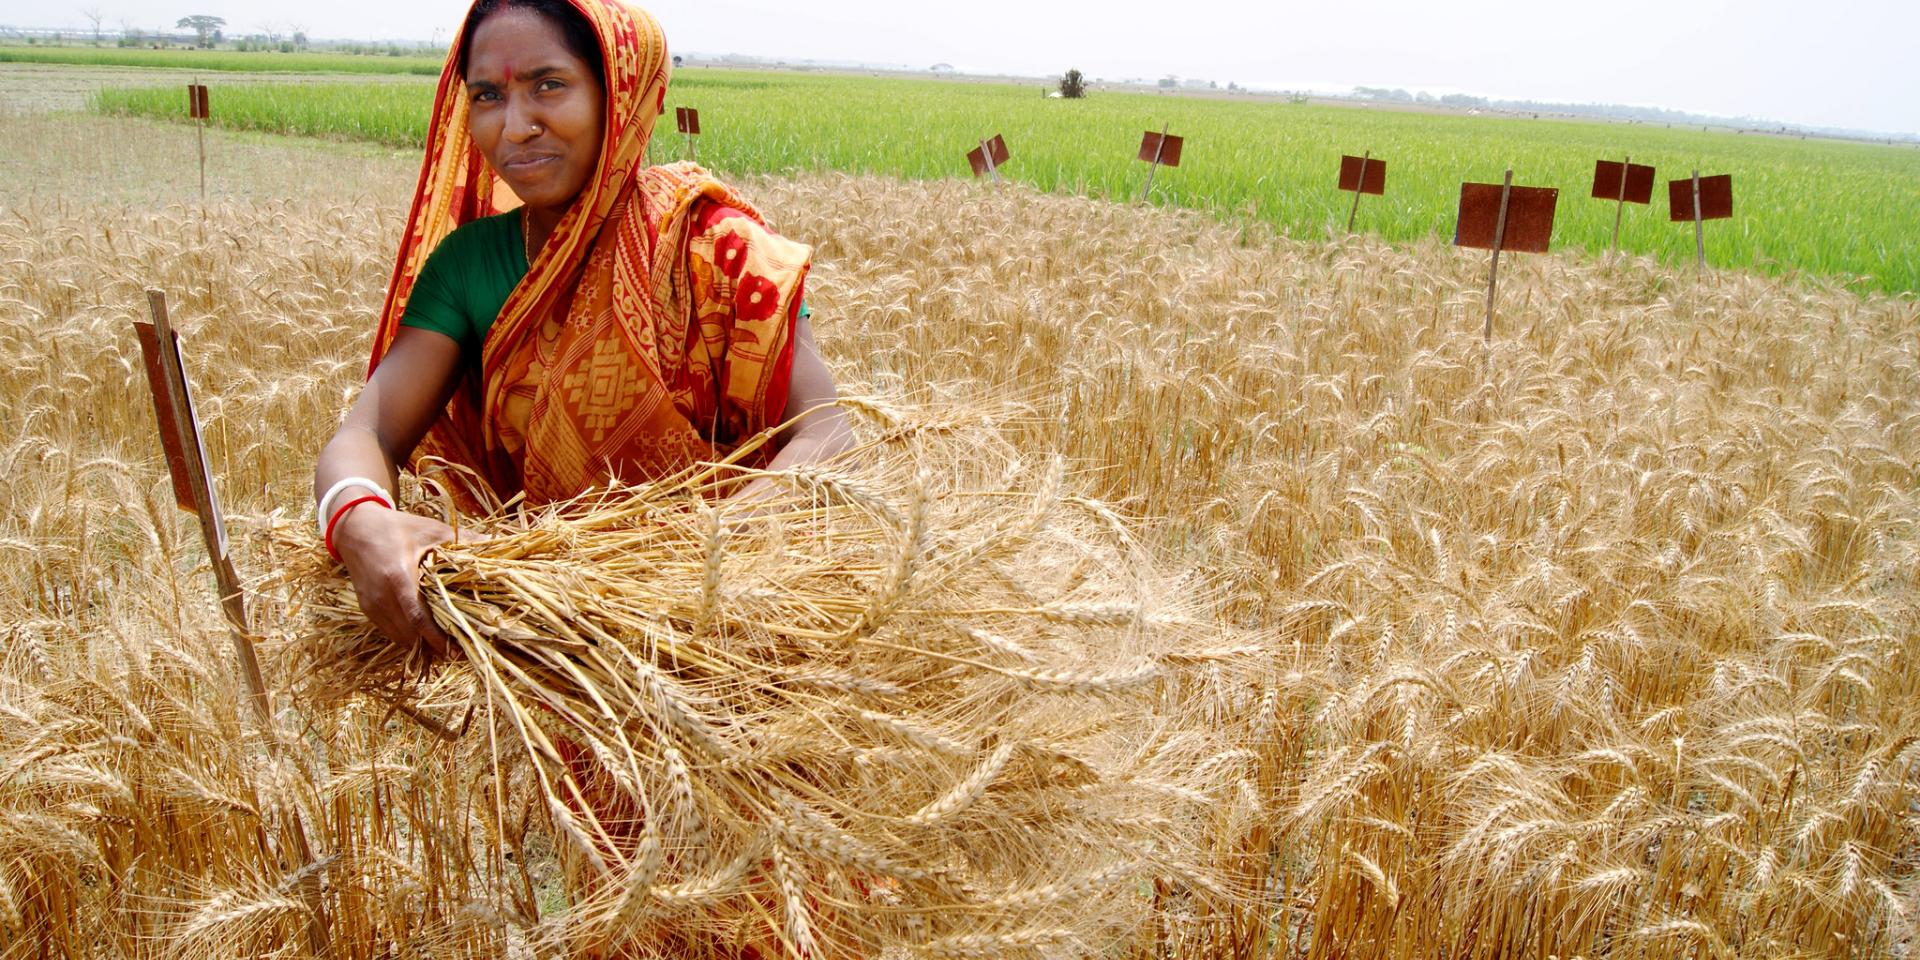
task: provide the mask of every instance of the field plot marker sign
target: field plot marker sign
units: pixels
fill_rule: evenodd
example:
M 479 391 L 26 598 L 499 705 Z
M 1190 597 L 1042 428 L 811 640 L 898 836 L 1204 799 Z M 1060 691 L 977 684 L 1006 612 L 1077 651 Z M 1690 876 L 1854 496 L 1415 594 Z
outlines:
M 1384 195 L 1386 164 L 1382 161 L 1372 160 L 1370 151 L 1357 158 L 1347 155 L 1342 156 L 1338 186 L 1340 190 L 1354 192 L 1347 231 L 1353 233 L 1361 194 Z
M 1486 315 L 1482 342 L 1491 340 L 1500 253 L 1504 250 L 1545 253 L 1549 248 L 1558 192 L 1555 188 L 1514 187 L 1510 168 L 1500 185 L 1463 182 L 1455 246 L 1491 250 Z
M 1632 164 L 1629 156 L 1618 162 L 1603 160 L 1597 161 L 1592 192 L 1592 198 L 1614 201 L 1618 203 L 1610 253 L 1617 253 L 1625 203 L 1650 205 L 1656 170 L 1651 166 Z
M 206 175 L 205 123 L 210 119 L 210 100 L 208 87 L 195 82 L 188 85 L 188 102 L 190 119 L 195 121 L 198 139 L 200 190 L 201 196 L 204 202 L 206 191 Z
M 149 323 L 135 322 L 177 505 L 198 517 L 219 590 L 221 605 L 230 625 L 243 680 L 252 703 L 263 722 L 270 722 L 271 710 L 254 648 L 246 633 L 248 629 L 244 597 L 231 559 L 223 515 L 211 477 L 211 469 L 201 437 L 191 391 L 184 369 L 178 339 L 170 325 L 164 293 L 156 289 L 147 292 L 153 320 Z
M 1696 169 L 1690 179 L 1672 180 L 1669 186 L 1670 218 L 1672 222 L 1692 221 L 1696 229 L 1696 247 L 1699 268 L 1704 271 L 1705 266 L 1703 221 L 1707 220 L 1732 218 L 1732 175 L 1721 175 L 1702 178 Z
M 1011 158 L 1002 135 L 997 134 L 989 140 L 982 140 L 976 148 L 967 155 L 968 161 L 974 177 L 990 176 L 995 184 L 1003 182 L 997 170 Z
M 696 141 L 701 132 L 699 113 L 698 109 L 686 107 L 676 107 L 676 117 L 678 132 L 686 136 L 689 159 L 697 162 L 697 148 Z
M 1148 200 L 1158 167 L 1164 165 L 1175 168 L 1179 167 L 1185 138 L 1168 134 L 1169 124 L 1159 133 L 1148 131 L 1144 134 L 1138 157 L 1142 161 L 1150 164 L 1149 174 L 1139 202 L 1143 203 Z
M 171 327 L 164 292 L 151 288 L 147 292 L 152 322 L 135 321 L 168 469 L 178 506 L 198 516 L 248 700 L 270 748 L 276 751 L 279 740 L 264 679 L 248 627 L 244 596 L 230 554 L 229 543 L 181 354 L 179 339 Z M 307 940 L 311 954 L 320 958 L 331 954 L 319 872 L 306 869 L 316 862 L 300 820 L 293 816 L 282 823 L 287 855 L 297 874 L 306 874 L 297 885 L 308 905 Z

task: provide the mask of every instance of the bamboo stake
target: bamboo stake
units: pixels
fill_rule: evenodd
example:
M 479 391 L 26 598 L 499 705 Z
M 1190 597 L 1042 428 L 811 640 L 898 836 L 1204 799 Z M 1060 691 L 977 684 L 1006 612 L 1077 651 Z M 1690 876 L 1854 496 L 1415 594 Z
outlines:
M 1154 157 L 1151 163 L 1148 177 L 1139 202 L 1145 203 L 1149 198 L 1154 179 L 1163 154 L 1167 135 L 1170 130 L 1170 124 L 1164 124 L 1161 136 L 1161 140 L 1157 142 Z
M 997 169 L 991 150 L 991 140 L 980 140 L 980 147 L 985 165 L 995 184 L 1000 184 L 1002 181 Z
M 1610 256 L 1618 255 L 1619 239 L 1624 210 L 1625 198 L 1625 193 L 1631 161 L 1630 154 L 1623 159 L 1621 171 L 1617 201 L 1616 220 L 1614 225 L 1610 252 Z
M 1354 231 L 1361 194 L 1364 190 L 1365 176 L 1370 159 L 1370 150 L 1363 153 L 1358 176 L 1355 187 L 1347 230 L 1350 234 Z
M 206 163 L 205 120 L 196 120 L 199 160 L 199 192 L 204 204 L 206 196 Z
M 198 93 L 200 87 L 197 76 L 193 80 L 190 89 L 190 111 L 194 116 L 197 132 L 199 164 L 199 186 L 200 196 L 204 204 L 206 197 L 206 159 L 205 128 L 206 118 L 199 108 Z
M 1706 267 L 1704 252 L 1704 236 L 1702 214 L 1700 178 L 1699 172 L 1696 168 L 1692 173 L 1692 196 L 1693 218 L 1696 229 L 1696 241 L 1698 270 L 1703 273 Z
M 1483 332 L 1483 343 L 1490 343 L 1493 323 L 1499 260 L 1504 240 L 1504 234 L 1507 222 L 1512 182 L 1512 171 L 1510 167 L 1506 172 L 1503 182 L 1500 205 L 1491 257 L 1485 324 Z

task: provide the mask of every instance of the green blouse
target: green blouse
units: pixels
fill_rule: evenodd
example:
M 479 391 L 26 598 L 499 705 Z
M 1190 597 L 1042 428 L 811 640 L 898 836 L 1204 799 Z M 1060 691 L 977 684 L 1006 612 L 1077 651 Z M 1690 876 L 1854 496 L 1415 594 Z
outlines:
M 477 362 L 485 338 L 512 292 L 529 269 L 523 241 L 519 209 L 471 221 L 452 232 L 432 251 L 415 283 L 401 325 L 442 333 L 461 345 L 463 354 Z

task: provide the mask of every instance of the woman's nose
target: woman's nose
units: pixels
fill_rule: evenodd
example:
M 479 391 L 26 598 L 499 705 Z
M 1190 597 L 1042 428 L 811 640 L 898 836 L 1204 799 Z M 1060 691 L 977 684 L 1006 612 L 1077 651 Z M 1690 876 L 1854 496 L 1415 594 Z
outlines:
M 524 97 L 509 95 L 504 135 L 513 143 L 524 143 L 536 137 L 543 129 L 530 106 Z

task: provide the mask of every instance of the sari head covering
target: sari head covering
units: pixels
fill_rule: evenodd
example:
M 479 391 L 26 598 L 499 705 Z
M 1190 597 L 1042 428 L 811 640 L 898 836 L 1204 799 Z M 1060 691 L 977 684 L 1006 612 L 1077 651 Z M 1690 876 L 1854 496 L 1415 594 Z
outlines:
M 652 16 L 619 0 L 568 0 L 594 26 L 605 61 L 606 129 L 596 169 L 503 307 L 482 346 L 479 378 L 468 376 L 416 449 L 409 466 L 418 473 L 432 458 L 463 469 L 441 475 L 458 504 L 468 511 L 524 493 L 531 504 L 567 499 L 605 482 L 645 480 L 675 473 L 777 423 L 784 413 L 792 364 L 793 330 L 812 250 L 772 233 L 748 201 L 692 163 L 649 168 L 645 152 L 655 120 L 663 110 L 671 65 L 663 33 Z M 394 342 L 415 282 L 433 249 L 460 224 L 519 205 L 467 133 L 468 99 L 456 49 L 440 79 L 423 167 L 373 347 L 370 375 Z M 455 472 L 476 475 L 488 489 L 473 489 Z

